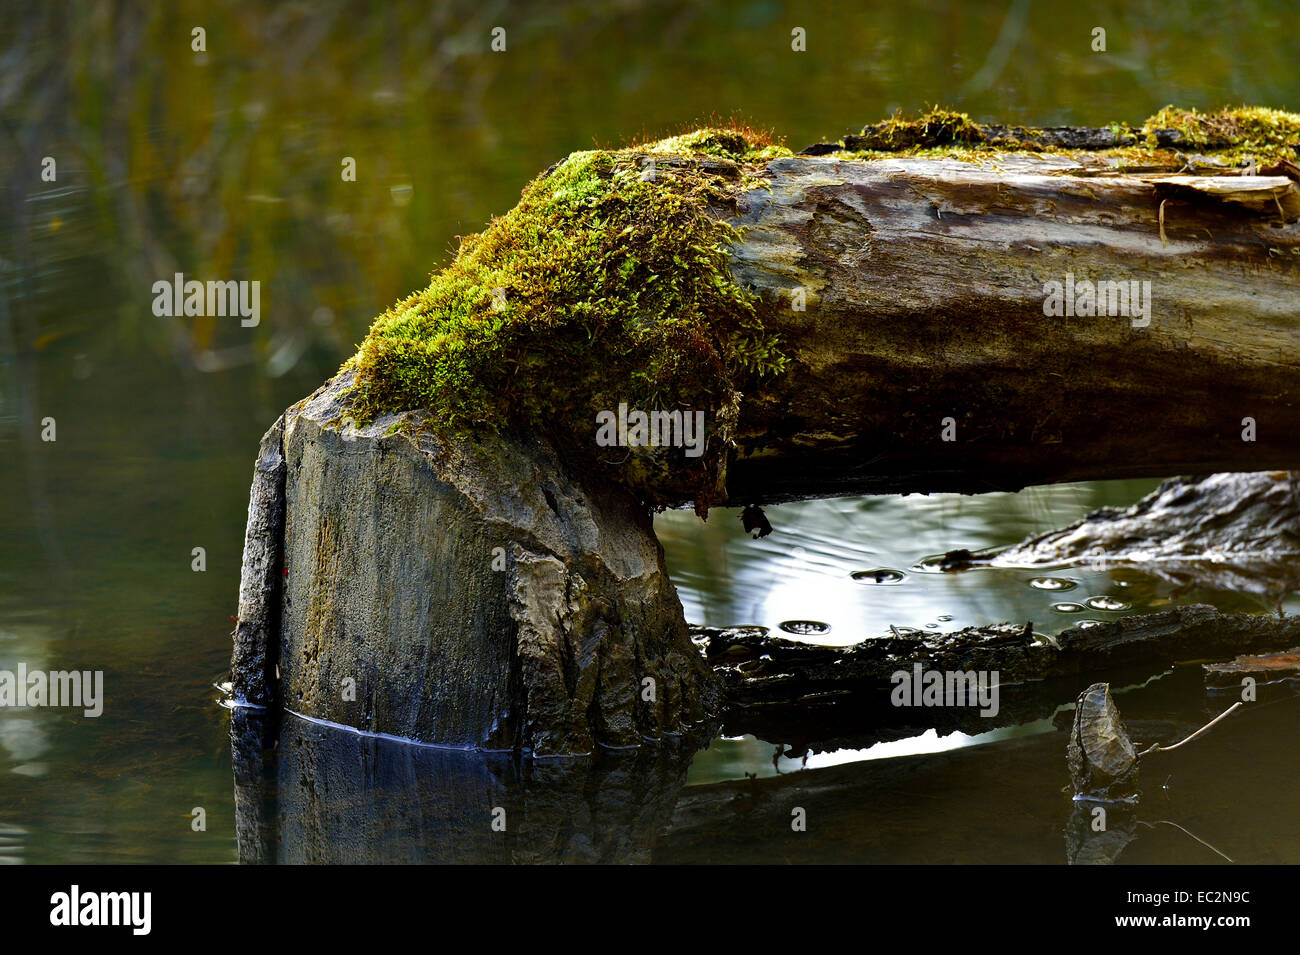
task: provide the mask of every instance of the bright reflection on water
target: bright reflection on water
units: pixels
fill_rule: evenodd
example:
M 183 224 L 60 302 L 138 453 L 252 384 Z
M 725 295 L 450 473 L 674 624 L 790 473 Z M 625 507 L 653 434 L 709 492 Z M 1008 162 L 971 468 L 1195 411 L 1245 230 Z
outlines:
M 959 573 L 930 573 L 916 566 L 926 557 L 958 548 L 973 550 L 1006 545 L 1069 523 L 1102 505 L 1129 505 L 1158 484 L 1154 481 L 1117 481 L 1030 488 L 1016 494 L 999 493 L 974 496 L 947 494 L 851 498 L 793 503 L 765 509 L 775 531 L 758 541 L 743 532 L 736 509 L 718 509 L 704 525 L 690 511 L 669 511 L 656 517 L 656 530 L 665 548 L 669 568 L 691 622 L 709 625 L 757 624 L 777 630 L 784 620 L 817 620 L 831 625 L 828 633 L 805 635 L 783 631 L 780 636 L 827 645 L 849 645 L 896 628 L 951 630 L 1005 620 L 1034 622 L 1034 630 L 1051 635 L 1078 622 L 1074 616 L 1052 609 L 1062 588 L 1047 590 L 1030 583 L 1043 577 L 1043 570 L 977 569 Z M 1081 597 L 1103 596 L 1133 604 L 1129 612 L 1169 603 L 1168 595 L 1141 575 L 1071 567 L 1051 576 L 1075 584 L 1070 590 Z M 855 572 L 900 570 L 902 580 L 866 578 L 854 579 Z M 1097 609 L 1091 612 L 1108 620 L 1123 612 Z

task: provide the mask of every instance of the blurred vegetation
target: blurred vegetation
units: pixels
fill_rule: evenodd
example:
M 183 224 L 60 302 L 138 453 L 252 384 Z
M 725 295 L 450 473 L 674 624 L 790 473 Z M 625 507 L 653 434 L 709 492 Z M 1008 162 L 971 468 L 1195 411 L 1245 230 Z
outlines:
M 10 4 L 0 34 L 0 139 L 6 193 L 0 241 L 5 296 L 0 347 L 11 355 L 73 338 L 81 349 L 169 354 L 200 372 L 251 362 L 276 377 L 307 356 L 314 374 L 350 352 L 371 319 L 451 258 L 458 236 L 478 231 L 491 214 L 510 208 L 536 172 L 573 150 L 678 132 L 712 116 L 744 118 L 785 136 L 793 147 L 860 128 L 896 110 L 942 101 L 984 122 L 1136 122 L 1168 103 L 1203 108 L 1247 102 L 1294 108 L 1299 48 L 1288 3 L 1246 2 L 1226 12 L 1212 3 L 1030 4 L 898 3 L 857 5 L 740 0 L 709 4 L 631 0 L 609 4 L 454 2 L 375 5 L 355 0 L 285 3 L 111 2 Z M 248 278 L 262 281 L 264 322 L 250 331 L 223 320 L 159 321 L 149 309 L 151 283 L 178 271 L 197 278 Z M 57 183 L 39 181 L 43 156 L 58 160 Z M 342 182 L 339 163 L 347 155 L 357 160 L 357 182 Z M 791 52 L 790 30 L 807 30 L 807 53 Z M 491 52 L 491 29 L 507 30 L 507 51 Z M 1107 52 L 1091 50 L 1094 26 L 1107 29 Z M 191 29 L 206 30 L 206 53 L 191 51 Z

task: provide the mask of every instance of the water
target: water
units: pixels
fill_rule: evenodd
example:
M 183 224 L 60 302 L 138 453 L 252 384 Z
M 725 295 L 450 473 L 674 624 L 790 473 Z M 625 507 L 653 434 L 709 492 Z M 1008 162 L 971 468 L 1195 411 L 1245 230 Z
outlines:
M 477 3 L 373 5 L 340 1 L 268 11 L 253 3 L 127 9 L 89 3 L 76 18 L 35 3 L 8 12 L 0 36 L 6 63 L 0 117 L 0 665 L 103 670 L 107 703 L 98 720 L 55 709 L 0 711 L 0 862 L 236 862 L 236 798 L 265 795 L 232 753 L 216 683 L 226 678 L 249 478 L 257 439 L 282 408 L 313 390 L 351 351 L 373 317 L 448 260 L 456 239 L 512 205 L 527 179 L 570 150 L 674 131 L 717 112 L 776 129 L 795 147 L 850 131 L 897 108 L 943 101 L 988 119 L 1049 124 L 1137 121 L 1169 102 L 1202 107 L 1245 101 L 1295 108 L 1298 43 L 1272 3 L 1243 3 L 1227 19 L 1209 3 L 1175 11 L 1154 2 L 1114 8 L 1107 55 L 1088 49 L 1095 12 L 1012 4 L 1012 14 L 952 4 L 891 4 L 874 10 L 763 1 L 710 5 L 626 2 L 598 15 L 564 2 L 508 14 L 509 51 L 486 51 L 496 12 Z M 928 848 L 931 861 L 1064 861 L 1063 745 L 1049 720 L 972 737 L 922 735 L 869 748 L 773 757 L 775 741 L 717 740 L 691 760 L 588 768 L 526 767 L 287 725 L 279 842 L 288 858 L 581 858 L 588 818 L 616 793 L 642 789 L 655 804 L 595 841 L 608 858 L 678 861 L 749 859 L 778 850 L 708 808 L 712 799 L 748 798 L 746 773 L 798 787 L 825 778 L 840 825 L 807 841 L 804 857 L 903 861 Z M 950 549 L 1002 545 L 1075 519 L 1093 507 L 1133 502 L 1153 481 L 1034 488 L 1019 495 L 892 497 L 811 502 L 768 509 L 776 533 L 753 542 L 733 512 L 660 514 L 656 523 L 690 620 L 713 624 L 812 622 L 830 629 L 787 637 L 845 644 L 889 630 L 951 628 L 1008 619 L 1049 635 L 1079 618 L 1052 605 L 1077 602 L 1098 619 L 1207 596 L 1228 609 L 1265 609 L 1251 595 L 1178 593 L 1136 572 L 1050 571 L 1078 583 L 1067 593 L 1029 585 L 1044 570 L 927 573 L 924 558 Z M 1297 730 L 1295 706 L 1280 701 L 1268 729 L 1244 719 L 1177 754 L 1175 805 L 1160 810 L 1238 860 L 1300 860 L 1293 801 L 1273 741 Z M 262 322 L 155 318 L 152 283 L 175 274 L 262 282 Z M 534 825 L 506 848 L 472 837 L 453 847 L 446 827 L 497 794 L 518 799 Z M 1202 720 L 1206 703 L 1197 686 L 1163 681 L 1121 697 L 1121 705 L 1184 725 Z M 1163 824 L 1134 842 L 1134 861 L 1202 861 L 1205 849 Z M 889 757 L 928 752 L 912 783 L 898 784 Z M 791 26 L 808 28 L 808 53 L 789 52 Z M 190 51 L 189 27 L 207 27 L 208 52 Z M 334 788 L 304 795 L 301 779 L 331 780 Z M 57 160 L 57 181 L 40 180 L 43 157 Z M 357 182 L 340 179 L 343 157 L 356 159 Z M 337 809 L 347 825 L 310 830 Z M 41 441 L 44 418 L 55 419 L 57 441 Z M 607 797 L 592 797 L 590 773 L 597 773 Z M 1094 609 L 1103 596 L 1132 606 Z M 240 823 L 259 816 L 243 801 Z

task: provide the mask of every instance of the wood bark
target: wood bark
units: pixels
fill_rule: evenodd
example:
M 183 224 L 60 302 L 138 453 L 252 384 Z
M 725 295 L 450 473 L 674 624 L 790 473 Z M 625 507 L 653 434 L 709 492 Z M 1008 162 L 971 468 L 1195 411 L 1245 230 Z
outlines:
M 726 503 L 744 504 L 857 493 L 1010 490 L 1041 482 L 1300 467 L 1300 416 L 1296 412 L 1300 357 L 1300 194 L 1285 164 L 1273 176 L 1191 175 L 1176 169 L 1127 174 L 1099 159 L 1009 154 L 995 165 L 923 157 L 860 161 L 833 155 L 780 158 L 763 167 L 768 184 L 743 194 L 734 222 L 745 230 L 731 261 L 736 279 L 760 293 L 765 325 L 779 336 L 792 364 L 786 373 L 751 386 L 744 399 L 726 477 Z M 1063 283 L 1150 282 L 1149 317 L 1045 315 L 1046 283 Z
M 1293 648 L 1300 642 L 1300 618 L 1239 613 L 1226 615 L 1207 605 L 1191 605 L 1064 631 L 1051 640 L 1035 635 L 1031 624 L 974 627 L 955 632 L 871 638 L 850 647 L 824 647 L 768 636 L 764 628 L 696 628 L 696 637 L 725 687 L 724 735 L 750 734 L 769 740 L 793 741 L 817 751 L 860 747 L 884 740 L 908 737 L 925 728 L 979 734 L 1000 726 L 1026 723 L 1050 717 L 1062 703 L 1096 680 L 1144 679 L 1180 663 L 1201 660 L 1228 660 L 1241 654 L 1257 654 Z M 894 706 L 891 700 L 895 672 L 911 674 L 918 665 L 923 673 L 998 672 L 998 712 L 983 715 L 977 706 Z

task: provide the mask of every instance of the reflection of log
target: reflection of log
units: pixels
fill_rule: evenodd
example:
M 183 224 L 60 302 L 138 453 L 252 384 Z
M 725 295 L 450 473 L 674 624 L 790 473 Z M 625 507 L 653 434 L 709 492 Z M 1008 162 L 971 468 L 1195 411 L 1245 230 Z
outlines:
M 236 820 L 242 862 L 783 862 L 1013 862 L 1112 861 L 1122 849 L 1125 862 L 1215 862 L 1209 842 L 1241 862 L 1297 862 L 1294 796 L 1285 785 L 1251 785 L 1242 779 L 1287 779 L 1293 770 L 1294 753 L 1276 742 L 1300 734 L 1300 707 L 1293 703 L 1256 713 L 1248 707 L 1197 745 L 1163 755 L 1160 772 L 1137 808 L 1141 820 L 1182 819 L 1196 839 L 1167 826 L 1142 826 L 1118 839 L 1076 823 L 1062 840 L 1062 824 L 1070 819 L 1064 732 L 1049 732 L 945 752 L 846 764 L 769 778 L 685 786 L 689 748 L 600 753 L 595 759 L 519 762 L 501 754 L 464 753 L 373 739 L 289 718 L 281 727 L 273 757 L 260 757 L 261 739 L 234 737 L 237 780 Z M 1129 720 L 1135 741 L 1181 740 L 1203 717 L 1198 711 L 1175 723 Z M 792 830 L 792 809 L 805 810 L 807 831 Z M 492 830 L 493 809 L 504 808 L 505 832 Z M 1172 774 L 1174 802 L 1167 802 L 1158 785 Z M 1229 808 L 1186 818 L 1186 806 Z
M 589 759 L 521 762 L 506 754 L 471 753 L 374 738 L 289 717 L 277 724 L 274 751 L 262 751 L 261 722 L 257 717 L 231 722 L 236 775 L 236 822 L 241 863 L 629 863 L 649 861 L 650 846 L 667 821 L 685 778 L 696 740 L 634 750 L 601 752 Z
M 764 320 L 793 355 L 793 370 L 747 395 L 741 409 L 738 456 L 728 465 L 728 492 L 733 503 L 846 493 L 940 490 L 979 491 L 1066 480 L 1300 466 L 1300 415 L 1295 414 L 1300 356 L 1300 227 L 1271 200 L 1261 213 L 1228 200 L 1238 192 L 1267 186 L 1292 198 L 1297 184 L 1285 177 L 1215 177 L 1218 198 L 1155 175 L 1096 174 L 1098 165 L 1064 158 L 1009 155 L 994 169 L 948 160 L 905 158 L 864 162 L 830 156 L 774 160 L 765 169 L 771 186 L 747 193 L 739 220 L 748 229 L 733 258 L 735 276 L 759 290 L 770 304 Z M 1075 281 L 1150 281 L 1150 325 L 1122 317 L 1046 317 L 1045 283 L 1065 283 L 1069 272 Z M 956 441 L 942 441 L 943 418 L 954 418 Z M 1254 418 L 1256 441 L 1242 441 L 1243 418 Z M 793 294 L 802 289 L 807 310 L 792 309 Z
M 1052 644 L 1009 624 L 967 629 L 953 633 L 874 638 L 846 648 L 816 646 L 767 636 L 763 628 L 703 629 L 709 658 L 726 685 L 728 704 L 724 722 L 727 735 L 751 733 L 765 739 L 795 741 L 819 750 L 911 735 L 924 726 L 976 734 L 1004 725 L 1046 718 L 1096 677 L 1149 676 L 1182 661 L 1230 658 L 1238 654 L 1288 648 L 1300 641 L 1300 618 L 1221 613 L 1210 606 L 1194 605 L 1061 632 Z M 911 673 L 918 664 L 924 672 L 999 671 L 998 714 L 981 717 L 979 706 L 894 706 L 890 699 L 894 672 Z
M 1050 732 L 947 751 L 818 768 L 767 779 L 734 781 L 686 788 L 678 799 L 669 825 L 654 847 L 654 862 L 684 864 L 714 861 L 784 863 L 1045 863 L 1114 861 L 1122 851 L 1124 863 L 1216 863 L 1221 849 L 1238 862 L 1277 863 L 1300 861 L 1300 834 L 1295 821 L 1293 789 L 1284 783 L 1294 777 L 1294 749 L 1277 743 L 1300 732 L 1300 705 L 1293 701 L 1268 711 L 1246 709 L 1197 744 L 1161 757 L 1159 777 L 1149 782 L 1132 818 L 1116 810 L 1116 835 L 1091 829 L 1092 813 L 1077 814 L 1068 794 L 1065 733 Z M 1135 740 L 1177 741 L 1195 725 L 1161 726 L 1155 736 L 1141 719 L 1127 723 Z M 806 832 L 791 831 L 792 810 L 804 809 Z M 1187 829 L 1158 825 L 1163 819 L 1180 820 Z M 1172 776 L 1168 796 L 1160 787 Z

